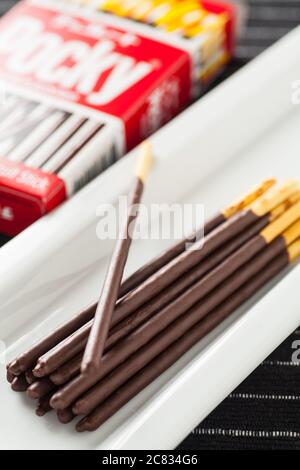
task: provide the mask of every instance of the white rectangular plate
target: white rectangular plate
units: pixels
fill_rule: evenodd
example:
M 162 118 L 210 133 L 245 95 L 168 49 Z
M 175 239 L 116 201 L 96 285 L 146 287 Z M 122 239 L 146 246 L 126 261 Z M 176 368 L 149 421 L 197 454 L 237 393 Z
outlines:
M 145 197 L 146 202 L 204 202 L 207 217 L 236 196 L 269 175 L 300 178 L 300 108 L 292 104 L 292 83 L 300 77 L 300 61 L 296 53 L 300 48 L 300 28 L 296 30 L 186 111 L 152 138 L 156 160 Z M 235 314 L 200 343 L 96 432 L 78 435 L 74 430 L 74 423 L 66 426 L 58 424 L 54 415 L 40 419 L 35 416 L 32 404 L 23 396 L 11 392 L 5 380 L 5 366 L 1 364 L 0 447 L 6 449 L 173 449 L 202 420 L 278 345 L 300 324 L 299 302 L 295 296 L 300 280 L 300 267 L 296 267 L 282 279 L 276 279 L 276 289 L 271 286 Z M 96 236 L 96 210 L 100 202 L 115 203 L 119 195 L 129 190 L 136 152 L 133 151 L 60 208 L 31 227 L 0 250 L 0 335 L 7 348 L 8 360 L 65 319 L 98 296 L 106 266 L 113 244 L 99 241 Z M 167 245 L 167 241 L 146 241 L 134 242 L 127 269 L 128 274 Z

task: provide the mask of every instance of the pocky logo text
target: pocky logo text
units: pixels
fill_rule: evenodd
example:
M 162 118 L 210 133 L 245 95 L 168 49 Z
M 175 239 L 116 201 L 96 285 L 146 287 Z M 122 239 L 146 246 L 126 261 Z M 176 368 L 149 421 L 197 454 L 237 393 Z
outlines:
M 97 18 L 93 21 L 61 12 L 33 6 L 24 2 L 1 22 L 0 33 L 0 56 L 1 62 L 0 71 L 1 75 L 26 85 L 31 83 L 43 91 L 52 93 L 75 102 L 120 116 L 134 97 L 140 96 L 141 88 L 147 89 L 169 68 L 171 63 L 183 52 L 169 46 L 109 25 L 101 23 Z
M 84 9 L 72 10 L 49 0 L 38 3 L 34 0 L 24 0 L 0 21 L 0 82 L 6 90 L 6 98 L 0 111 L 0 231 L 9 235 L 15 235 L 46 213 L 52 210 L 107 168 L 123 155 L 179 113 L 190 101 L 192 94 L 193 61 L 189 52 L 161 39 L 155 31 L 147 32 L 139 29 L 131 22 L 124 21 L 95 12 L 86 14 Z

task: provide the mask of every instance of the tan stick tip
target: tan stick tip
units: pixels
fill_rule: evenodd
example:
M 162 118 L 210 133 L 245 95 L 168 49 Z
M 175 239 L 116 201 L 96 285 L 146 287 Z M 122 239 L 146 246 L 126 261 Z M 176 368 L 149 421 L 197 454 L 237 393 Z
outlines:
M 150 141 L 146 140 L 140 146 L 140 154 L 136 170 L 136 176 L 144 183 L 148 175 L 152 165 L 153 161 L 152 145 L 151 145 Z
M 264 195 L 256 201 L 255 201 L 251 207 L 252 212 L 254 212 L 258 216 L 262 216 L 273 210 L 277 206 L 283 202 L 290 197 L 299 190 L 299 183 L 295 180 L 291 179 L 286 181 L 282 186 L 276 187 Z
M 280 235 L 300 218 L 300 201 L 299 201 L 277 219 L 266 227 L 260 234 L 265 239 L 266 243 L 270 243 L 272 241 L 278 236 Z
M 228 206 L 223 209 L 222 212 L 225 217 L 228 218 L 232 216 L 238 212 L 244 209 L 251 204 L 265 193 L 272 187 L 277 183 L 276 178 L 268 178 L 263 181 L 257 186 L 251 189 L 251 190 L 234 201 Z
M 288 247 L 288 253 L 290 262 L 296 261 L 297 257 L 298 259 L 300 255 L 300 238 L 298 239 Z
M 294 242 L 294 241 L 300 237 L 300 217 L 296 222 L 289 227 L 283 234 L 283 236 L 285 240 L 287 246 Z

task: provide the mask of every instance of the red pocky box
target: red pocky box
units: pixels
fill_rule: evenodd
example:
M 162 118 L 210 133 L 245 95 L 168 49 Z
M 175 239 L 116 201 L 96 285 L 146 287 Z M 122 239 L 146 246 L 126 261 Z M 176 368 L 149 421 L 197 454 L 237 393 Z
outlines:
M 0 109 L 0 232 L 10 235 L 17 234 L 43 215 L 49 212 L 81 188 L 136 145 L 171 119 L 199 94 L 204 84 L 213 77 L 230 56 L 232 49 L 233 25 L 233 11 L 224 4 L 211 3 L 212 15 L 226 14 L 223 35 L 208 33 L 193 35 L 192 41 L 159 31 L 150 26 L 120 16 L 78 7 L 75 2 L 26 0 L 22 2 L 0 21 L 0 77 L 3 97 Z M 205 2 L 205 8 L 209 12 L 209 2 Z

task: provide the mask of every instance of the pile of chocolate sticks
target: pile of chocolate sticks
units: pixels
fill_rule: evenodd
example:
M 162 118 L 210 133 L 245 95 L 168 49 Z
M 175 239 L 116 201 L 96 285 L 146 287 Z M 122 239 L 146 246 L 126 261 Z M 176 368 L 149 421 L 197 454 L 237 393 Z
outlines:
M 204 224 L 205 236 L 199 239 L 197 231 L 187 240 L 182 240 L 137 271 L 120 286 L 122 276 L 130 245 L 130 238 L 119 240 L 110 265 L 98 305 L 91 305 L 17 357 L 7 367 L 7 377 L 13 391 L 24 392 L 37 402 L 36 414 L 42 416 L 51 410 L 55 411 L 60 422 L 67 423 L 78 417 L 76 428 L 79 432 L 95 430 L 172 365 L 185 353 L 271 280 L 300 256 L 300 186 L 294 179 L 277 186 L 275 179 L 268 179 Z M 130 205 L 141 199 L 145 175 L 149 168 L 149 149 L 146 148 L 143 163 L 138 172 Z

